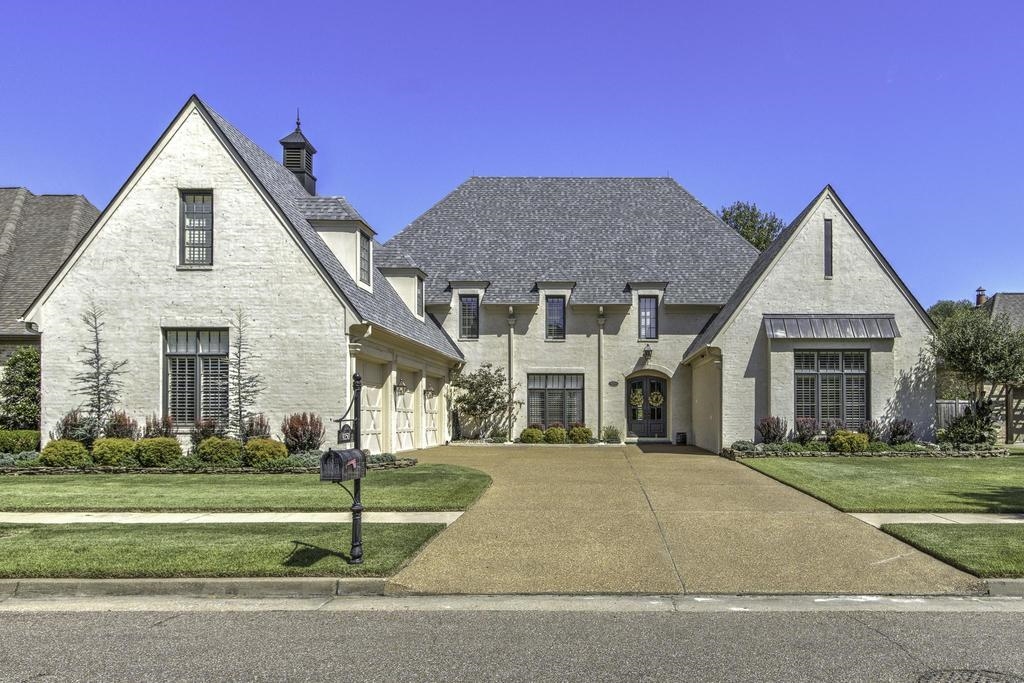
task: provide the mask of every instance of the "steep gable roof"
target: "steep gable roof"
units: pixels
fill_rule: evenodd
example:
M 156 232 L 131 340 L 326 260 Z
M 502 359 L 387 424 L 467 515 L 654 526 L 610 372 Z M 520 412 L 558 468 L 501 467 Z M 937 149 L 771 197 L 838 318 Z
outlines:
M 82 195 L 36 195 L 24 188 L 0 188 L 0 336 L 33 336 L 19 320 L 26 308 L 45 286 L 98 216 L 98 210 Z
M 830 196 L 849 221 L 851 225 L 893 281 L 901 290 L 929 327 L 934 327 L 930 317 L 841 200 L 831 185 L 826 185 L 755 261 L 721 310 L 708 322 L 692 343 L 684 356 L 685 363 L 704 347 L 712 345 L 719 333 L 723 331 L 753 291 L 785 250 L 809 214 L 826 196 Z
M 1024 327 L 1024 293 L 999 292 L 992 295 L 981 307 L 991 316 L 1005 316 L 1011 324 L 1017 327 Z
M 722 305 L 729 297 L 758 252 L 671 178 L 503 177 L 471 177 L 386 243 L 380 258 L 389 262 L 403 260 L 402 253 L 427 272 L 426 303 L 441 304 L 450 302 L 449 281 L 488 281 L 485 303 L 536 303 L 535 283 L 546 281 L 575 281 L 572 299 L 577 304 L 630 303 L 629 282 L 668 282 L 665 303 Z

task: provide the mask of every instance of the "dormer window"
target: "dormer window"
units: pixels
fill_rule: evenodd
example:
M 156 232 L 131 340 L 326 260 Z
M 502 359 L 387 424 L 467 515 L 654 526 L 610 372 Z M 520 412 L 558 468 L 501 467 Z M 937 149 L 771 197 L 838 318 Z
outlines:
M 417 277 L 416 282 L 416 314 L 422 317 L 424 314 L 424 282 L 422 278 Z
M 565 308 L 566 298 L 563 296 L 546 296 L 546 320 L 545 329 L 546 339 L 551 340 L 564 340 L 566 331 L 565 318 Z
M 210 266 L 213 262 L 213 193 L 209 190 L 202 191 L 182 191 L 181 196 L 180 235 L 180 264 L 186 266 Z
M 639 315 L 639 338 L 643 340 L 654 340 L 658 338 L 658 297 L 654 295 L 642 295 L 638 297 Z
M 371 285 L 371 238 L 363 232 L 359 232 L 359 278 L 361 282 L 367 285 Z

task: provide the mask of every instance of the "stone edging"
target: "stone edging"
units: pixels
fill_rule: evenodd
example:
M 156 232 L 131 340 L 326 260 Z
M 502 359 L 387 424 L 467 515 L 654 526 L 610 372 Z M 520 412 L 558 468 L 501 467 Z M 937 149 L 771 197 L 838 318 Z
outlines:
M 824 457 L 881 457 L 904 458 L 982 458 L 1005 457 L 1009 456 L 1009 451 L 1004 449 L 997 449 L 982 451 L 959 451 L 925 450 L 908 452 L 904 451 L 864 452 L 845 453 L 826 451 L 781 452 L 763 452 L 737 451 L 727 448 L 721 451 L 721 456 L 731 460 L 775 458 Z
M 40 466 L 32 467 L 4 466 L 0 468 L 0 476 L 44 475 L 67 474 L 312 474 L 319 473 L 319 467 L 292 467 L 276 469 L 236 468 L 219 468 L 213 467 L 197 469 L 177 468 L 160 468 L 93 466 L 85 468 L 47 467 Z M 398 458 L 395 462 L 367 464 L 367 470 L 399 469 L 415 466 L 418 461 L 413 458 Z

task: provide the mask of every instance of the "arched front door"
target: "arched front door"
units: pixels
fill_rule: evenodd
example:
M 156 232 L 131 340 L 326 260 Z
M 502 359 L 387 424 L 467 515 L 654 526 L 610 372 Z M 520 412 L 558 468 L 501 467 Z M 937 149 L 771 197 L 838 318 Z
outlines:
M 628 427 L 629 433 L 638 437 L 663 438 L 667 436 L 666 420 L 667 412 L 667 394 L 666 379 L 654 376 L 641 376 L 628 379 L 626 396 Z

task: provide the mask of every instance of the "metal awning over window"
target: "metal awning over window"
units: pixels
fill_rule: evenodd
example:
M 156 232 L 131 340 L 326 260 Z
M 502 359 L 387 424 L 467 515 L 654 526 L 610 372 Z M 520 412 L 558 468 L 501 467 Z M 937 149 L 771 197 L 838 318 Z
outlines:
M 832 314 L 828 315 L 810 314 L 765 314 L 763 318 L 765 332 L 770 339 L 892 339 L 901 336 L 893 314 Z

